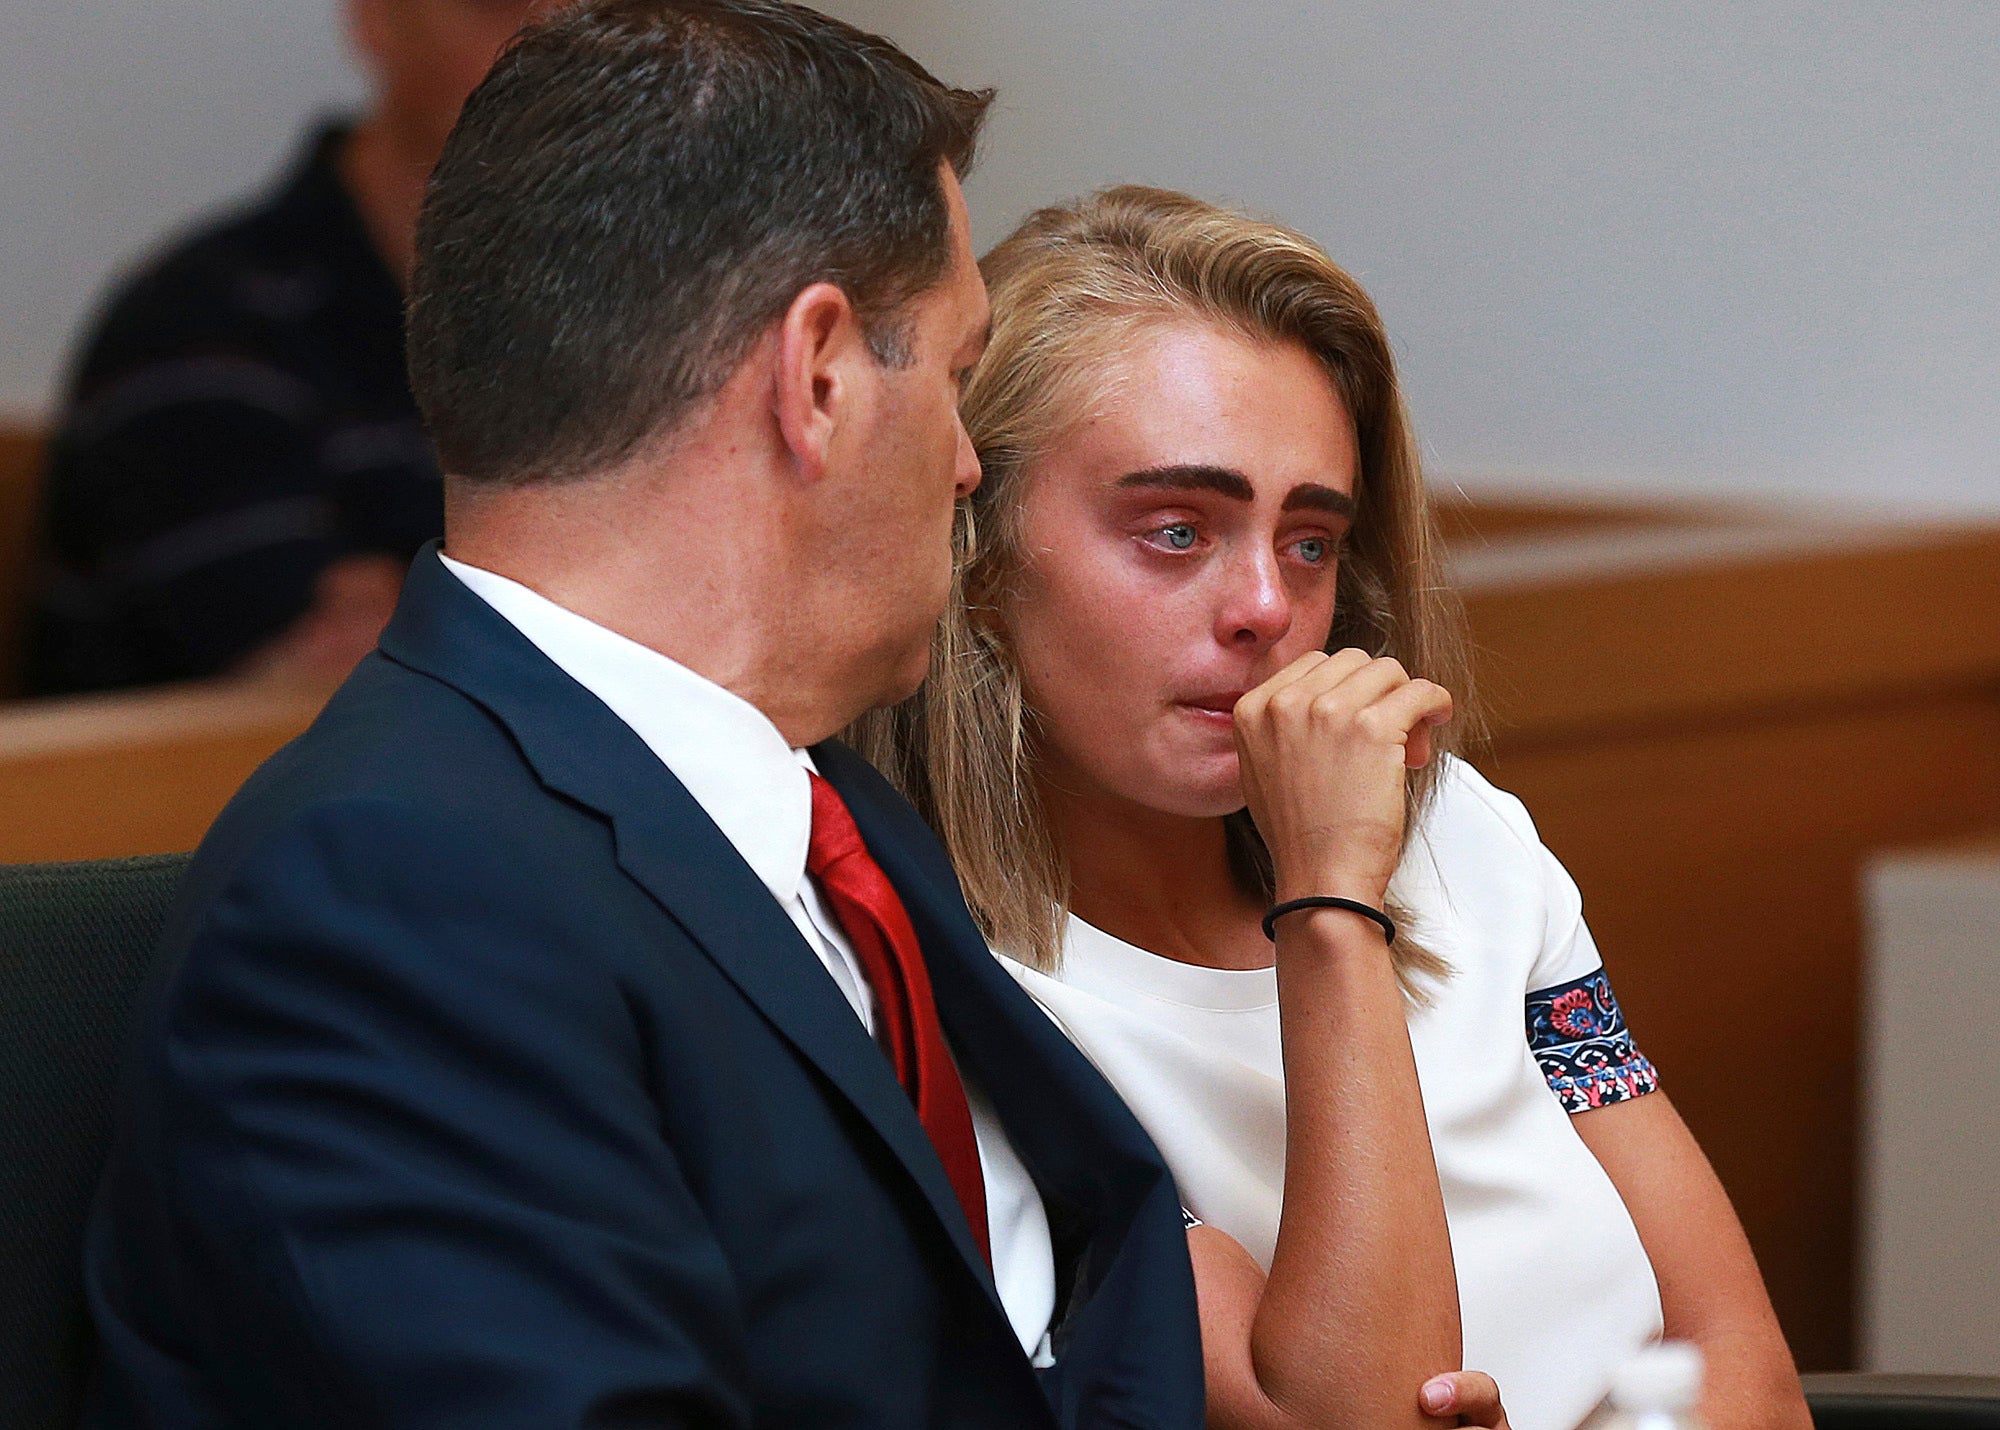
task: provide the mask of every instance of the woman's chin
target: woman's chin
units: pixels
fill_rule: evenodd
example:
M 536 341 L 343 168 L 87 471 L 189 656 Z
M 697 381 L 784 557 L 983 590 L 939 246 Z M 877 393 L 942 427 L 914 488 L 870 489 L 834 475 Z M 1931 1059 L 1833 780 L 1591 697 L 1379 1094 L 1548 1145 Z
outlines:
M 1233 751 L 1226 756 L 1197 762 L 1194 767 L 1179 770 L 1176 777 L 1161 779 L 1154 801 L 1157 807 L 1177 815 L 1190 818 L 1221 818 L 1245 807 L 1237 758 Z

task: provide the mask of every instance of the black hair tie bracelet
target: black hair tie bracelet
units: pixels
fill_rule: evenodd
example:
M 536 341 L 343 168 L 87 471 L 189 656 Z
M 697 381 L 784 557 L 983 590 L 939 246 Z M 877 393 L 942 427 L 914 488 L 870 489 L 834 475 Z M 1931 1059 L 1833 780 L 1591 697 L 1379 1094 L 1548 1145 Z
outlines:
M 1374 922 L 1383 930 L 1387 943 L 1393 945 L 1397 935 L 1396 924 L 1387 913 L 1361 902 L 1333 896 L 1310 896 L 1274 904 L 1263 917 L 1262 927 L 1267 939 L 1275 942 L 1275 921 L 1290 913 L 1311 909 L 1330 908 L 1353 912 Z

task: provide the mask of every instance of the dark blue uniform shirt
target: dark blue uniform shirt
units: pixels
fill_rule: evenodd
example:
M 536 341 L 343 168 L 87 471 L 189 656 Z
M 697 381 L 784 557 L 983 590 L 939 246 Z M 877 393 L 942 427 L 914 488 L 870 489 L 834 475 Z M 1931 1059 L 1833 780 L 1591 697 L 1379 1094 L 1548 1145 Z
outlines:
M 234 218 L 200 229 L 153 261 L 118 289 L 85 345 L 51 452 L 42 526 L 40 584 L 31 620 L 25 685 L 31 694 L 111 688 L 214 675 L 280 633 L 309 609 L 319 573 L 343 555 L 384 554 L 406 560 L 442 527 L 440 477 L 405 376 L 401 288 L 373 243 L 336 167 L 346 131 L 333 126 L 316 133 L 274 194 Z

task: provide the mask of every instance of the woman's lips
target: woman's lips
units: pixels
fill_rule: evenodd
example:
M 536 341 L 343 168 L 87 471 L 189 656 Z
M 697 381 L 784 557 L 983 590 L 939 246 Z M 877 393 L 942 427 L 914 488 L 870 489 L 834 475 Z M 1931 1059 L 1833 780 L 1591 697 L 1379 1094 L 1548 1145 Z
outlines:
M 1193 696 L 1179 702 L 1182 707 L 1198 718 L 1227 725 L 1233 723 L 1233 709 L 1244 693 L 1240 690 Z

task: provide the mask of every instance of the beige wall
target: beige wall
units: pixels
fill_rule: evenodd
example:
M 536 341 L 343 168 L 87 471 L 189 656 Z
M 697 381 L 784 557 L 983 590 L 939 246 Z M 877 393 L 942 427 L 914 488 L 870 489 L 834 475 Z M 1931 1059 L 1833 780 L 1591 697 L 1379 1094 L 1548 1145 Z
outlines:
M 1368 283 L 1391 320 L 1436 469 L 1570 485 L 1766 492 L 2000 510 L 2000 86 L 2000 7 L 1969 0 L 1623 6 L 1561 0 L 823 0 L 833 11 L 890 32 L 950 78 L 1002 86 L 988 165 L 973 190 L 986 240 L 1033 204 L 1119 178 L 1168 183 L 1282 213 L 1321 238 Z M 74 330 L 106 275 L 174 223 L 262 180 L 307 116 L 356 93 L 335 22 L 337 0 L 0 0 L 0 415 L 41 413 Z
M 336 0 L 0 0 L 0 336 L 0 419 L 36 418 L 46 409 L 77 328 L 106 279 L 177 225 L 264 182 L 310 115 L 351 101 L 359 91 L 340 37 Z
M 2000 507 L 2000 85 L 2000 7 L 1974 1 L 1620 5 L 1567 0 L 839 0 L 835 8 L 897 36 L 950 79 L 1001 86 L 988 165 L 972 191 L 988 239 L 1030 206 L 1114 180 L 1147 180 L 1278 212 L 1321 239 L 1371 287 L 1397 339 L 1435 469 L 1595 486 L 1776 492 L 1897 504 Z
M 1860 1242 L 1860 1356 L 1864 1369 L 2000 1376 L 2000 1104 L 1990 1097 L 1993 1035 L 2000 998 L 2000 844 L 1971 849 L 1885 858 L 1871 871 L 1868 897 L 1870 934 L 1867 988 L 1873 1015 L 1866 1048 L 1862 1150 L 1864 1174 Z

